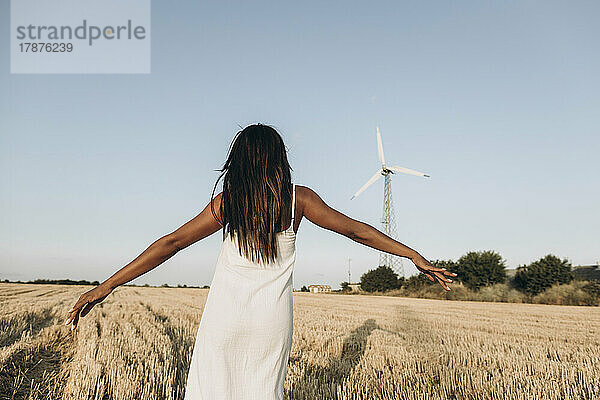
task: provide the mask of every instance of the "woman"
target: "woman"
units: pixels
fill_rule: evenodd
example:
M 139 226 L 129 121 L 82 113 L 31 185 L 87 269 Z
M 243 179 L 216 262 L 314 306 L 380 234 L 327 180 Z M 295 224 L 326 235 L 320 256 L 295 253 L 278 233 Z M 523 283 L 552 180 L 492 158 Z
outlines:
M 135 259 L 97 287 L 81 296 L 69 313 L 66 323 L 76 328 L 79 320 L 116 288 L 153 269 L 183 249 L 223 228 L 223 243 L 197 334 L 186 386 L 186 399 L 282 399 L 286 372 L 292 341 L 292 274 L 296 256 L 295 247 L 296 233 L 303 217 L 321 227 L 338 233 L 375 249 L 408 258 L 432 281 L 437 281 L 445 290 L 450 290 L 446 283 L 453 281 L 446 277 L 456 275 L 442 268 L 435 267 L 416 251 L 394 240 L 368 224 L 357 221 L 331 208 L 310 188 L 292 183 L 284 142 L 275 129 L 266 125 L 257 124 L 246 127 L 235 137 L 208 204 L 201 213 L 175 231 L 157 240 Z M 223 191 L 213 198 L 217 182 L 224 176 Z

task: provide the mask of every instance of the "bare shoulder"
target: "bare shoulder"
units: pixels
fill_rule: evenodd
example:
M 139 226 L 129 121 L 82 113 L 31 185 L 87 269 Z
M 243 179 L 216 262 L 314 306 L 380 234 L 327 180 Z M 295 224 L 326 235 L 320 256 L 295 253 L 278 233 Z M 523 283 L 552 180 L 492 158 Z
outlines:
M 303 185 L 297 184 L 295 185 L 296 191 L 296 197 L 298 201 L 299 201 L 305 197 L 307 191 L 310 190 L 309 188 Z
M 307 186 L 297 185 L 296 189 L 297 203 L 297 207 L 301 207 L 303 216 L 313 223 L 323 228 L 328 229 L 347 236 L 352 236 L 357 227 L 359 222 L 330 207 L 316 192 Z
M 216 205 L 220 205 L 222 201 L 223 192 L 222 191 L 217 194 L 217 195 L 212 198 L 212 202 Z
M 299 196 L 303 197 L 304 196 L 309 196 L 316 195 L 316 193 L 310 188 L 304 185 L 296 184 L 296 195 Z
M 296 206 L 301 210 L 302 214 L 310 218 L 308 214 L 312 211 L 329 209 L 329 207 L 317 193 L 312 189 L 307 186 L 301 185 L 296 185 Z
M 321 200 L 317 193 L 310 188 L 306 186 L 296 184 L 296 207 L 300 209 L 304 213 L 305 208 L 316 201 Z
M 219 224 L 222 224 L 222 199 L 223 193 L 221 190 L 221 192 L 217 194 L 214 198 L 212 198 L 210 203 L 207 208 L 210 208 L 210 211 L 213 216 Z

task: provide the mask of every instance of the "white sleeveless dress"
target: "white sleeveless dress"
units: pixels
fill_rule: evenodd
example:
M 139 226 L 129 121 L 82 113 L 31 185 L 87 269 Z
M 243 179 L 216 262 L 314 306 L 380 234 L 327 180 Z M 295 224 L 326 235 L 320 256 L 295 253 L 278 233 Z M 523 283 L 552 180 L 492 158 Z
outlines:
M 284 231 L 277 233 L 278 255 L 275 263 L 265 264 L 254 263 L 240 255 L 235 237 L 226 236 L 217 260 L 216 269 L 198 329 L 186 385 L 185 400 L 283 400 L 284 384 L 292 342 L 293 323 L 292 276 L 296 256 L 294 224 L 295 200 L 295 184 L 292 199 L 292 217 L 290 226 Z

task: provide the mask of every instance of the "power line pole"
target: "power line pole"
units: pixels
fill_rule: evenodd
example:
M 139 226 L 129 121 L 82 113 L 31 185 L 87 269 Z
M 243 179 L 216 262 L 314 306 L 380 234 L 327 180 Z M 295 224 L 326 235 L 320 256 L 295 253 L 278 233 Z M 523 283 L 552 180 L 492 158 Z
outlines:
M 351 282 L 351 270 L 350 268 L 351 258 L 348 258 L 348 284 L 352 283 Z

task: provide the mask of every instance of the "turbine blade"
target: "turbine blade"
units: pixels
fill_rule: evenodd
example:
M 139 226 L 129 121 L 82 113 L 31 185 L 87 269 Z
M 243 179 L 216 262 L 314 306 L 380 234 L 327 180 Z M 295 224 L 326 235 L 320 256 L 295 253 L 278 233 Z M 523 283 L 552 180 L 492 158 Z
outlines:
M 390 167 L 386 167 L 389 169 L 398 172 L 406 173 L 407 174 L 425 177 L 430 177 L 429 175 L 421 172 L 402 167 L 397 166 L 394 166 Z
M 377 133 L 377 137 L 378 153 L 379 159 L 382 164 L 382 166 L 385 166 L 385 162 L 383 148 L 381 136 L 380 131 L 378 126 L 376 127 Z
M 368 187 L 376 181 L 381 177 L 381 173 L 384 169 L 380 169 L 360 188 L 351 198 L 351 200 L 356 197 L 361 193 Z

